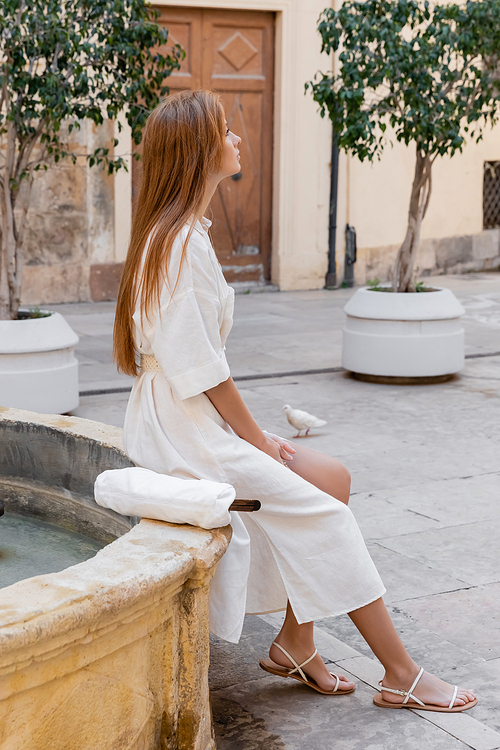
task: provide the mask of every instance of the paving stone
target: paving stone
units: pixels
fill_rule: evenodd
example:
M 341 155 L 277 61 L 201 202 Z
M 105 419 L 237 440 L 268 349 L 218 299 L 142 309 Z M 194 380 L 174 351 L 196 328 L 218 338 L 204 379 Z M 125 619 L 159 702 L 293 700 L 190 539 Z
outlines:
M 446 668 L 442 670 L 442 677 L 452 683 L 471 687 L 475 690 L 478 697 L 478 703 L 472 711 L 472 715 L 476 721 L 480 722 L 500 734 L 500 658 L 465 664 L 454 669 Z
M 500 484 L 500 471 L 432 482 L 423 482 L 418 485 L 361 494 L 352 498 L 351 505 L 356 513 L 357 504 L 362 505 L 357 516 L 358 523 L 362 524 L 364 514 L 369 514 L 365 524 L 374 529 L 383 537 L 383 529 L 379 531 L 377 523 L 381 514 L 377 514 L 377 501 L 385 501 L 391 505 L 419 515 L 431 524 L 427 528 L 457 525 L 495 518 L 498 514 L 497 500 Z M 397 524 L 398 531 L 406 532 L 406 526 Z M 425 530 L 416 527 L 415 531 Z
M 421 562 L 415 560 L 401 552 L 397 552 L 389 549 L 378 542 L 366 544 L 371 556 L 381 576 L 387 591 L 383 598 L 388 603 L 403 602 L 419 597 L 453 591 L 469 586 L 458 579 L 432 567 L 425 559 Z
M 500 569 L 498 555 L 493 552 L 498 549 L 498 541 L 500 537 L 500 519 L 498 516 L 485 521 L 472 523 L 392 537 L 388 537 L 378 541 L 379 545 L 404 555 L 445 574 L 452 573 L 457 580 L 473 585 L 478 585 L 500 581 Z
M 447 640 L 486 660 L 500 658 L 500 583 L 488 585 L 473 587 L 458 591 L 433 595 L 405 601 L 399 605 L 401 610 L 405 612 L 417 623 L 429 628 Z
M 210 640 L 210 662 L 209 679 L 210 689 L 215 690 L 251 680 L 264 679 L 268 674 L 259 667 L 259 660 L 268 657 L 268 652 L 275 635 L 275 629 L 261 618 L 254 616 L 247 616 L 245 620 L 241 638 L 239 644 L 231 644 L 212 636 Z
M 123 428 L 125 413 L 129 395 L 128 393 L 123 394 L 119 393 L 111 396 L 107 394 L 95 396 L 81 397 L 79 407 L 71 413 L 79 417 L 103 421 L 107 424 Z M 95 389 L 99 390 L 110 386 L 104 383 L 98 385 L 102 386 Z M 101 417 L 99 420 L 99 413 Z
M 455 715 L 416 710 L 415 713 L 427 721 L 447 732 L 450 736 L 454 737 L 475 750 L 497 750 L 500 746 L 500 733 L 488 727 L 474 718 L 471 713 L 475 711 L 475 707 L 466 713 Z
M 366 541 L 384 539 L 393 535 L 396 529 L 398 536 L 414 532 L 423 531 L 436 528 L 440 525 L 437 519 L 412 510 L 397 501 L 392 502 L 379 496 L 386 493 L 369 492 L 371 493 L 359 493 L 351 498 L 349 505 L 356 519 Z
M 385 711 L 374 706 L 372 702 L 373 690 L 360 683 L 354 694 L 338 697 L 322 696 L 294 681 L 271 677 L 263 681 L 252 681 L 227 689 L 215 691 L 212 696 L 216 735 L 218 750 L 330 750 L 421 750 L 426 747 L 435 750 L 465 750 L 466 745 L 429 722 L 423 721 L 411 711 Z

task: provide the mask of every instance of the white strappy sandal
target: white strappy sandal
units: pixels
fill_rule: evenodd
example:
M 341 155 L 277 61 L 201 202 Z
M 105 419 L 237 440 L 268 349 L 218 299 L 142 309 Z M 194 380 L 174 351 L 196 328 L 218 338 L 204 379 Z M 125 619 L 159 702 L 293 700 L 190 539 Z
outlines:
M 317 654 L 317 648 L 314 652 L 306 661 L 299 665 L 289 653 L 278 643 L 274 641 L 273 645 L 277 646 L 295 667 L 293 668 L 288 668 L 277 664 L 270 659 L 264 659 L 259 662 L 260 667 L 264 670 L 274 675 L 287 678 L 290 677 L 303 683 L 320 693 L 326 695 L 341 695 L 353 693 L 356 688 L 352 688 L 345 690 L 338 690 L 341 680 L 335 673 L 329 673 L 335 678 L 336 682 L 335 688 L 330 691 L 323 690 L 311 677 L 307 677 L 303 669 Z
M 383 700 L 381 693 L 376 694 L 373 699 L 373 703 L 380 707 L 395 709 L 400 709 L 405 708 L 447 713 L 452 712 L 461 712 L 469 709 L 477 704 L 477 698 L 464 705 L 454 706 L 458 691 L 458 686 L 454 687 L 453 694 L 448 707 L 444 707 L 431 704 L 426 704 L 412 694 L 424 672 L 424 668 L 420 668 L 420 670 L 412 685 L 408 691 L 394 689 L 384 686 L 380 680 L 378 684 L 380 689 L 394 694 L 404 696 L 403 703 L 394 703 Z M 410 700 L 415 702 L 410 704 Z

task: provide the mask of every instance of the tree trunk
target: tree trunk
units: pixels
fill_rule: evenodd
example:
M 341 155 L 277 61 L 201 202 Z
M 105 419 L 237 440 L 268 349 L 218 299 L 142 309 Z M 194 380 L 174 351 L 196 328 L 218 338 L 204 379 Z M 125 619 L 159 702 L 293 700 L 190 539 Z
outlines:
M 11 122 L 7 129 L 7 145 L 5 162 L 0 175 L 0 319 L 17 319 L 21 296 L 24 232 L 31 194 L 34 172 L 33 164 L 26 170 L 16 162 L 16 132 L 14 126 Z M 24 173 L 24 191 L 19 184 L 15 185 L 11 183 L 12 175 L 17 173 Z M 33 143 L 27 151 L 27 160 L 33 149 Z
M 413 271 L 420 238 L 421 225 L 429 203 L 432 184 L 431 173 L 433 161 L 430 155 L 424 153 L 417 148 L 415 170 L 411 193 L 406 236 L 398 251 L 393 274 L 393 292 L 415 292 L 415 285 Z
M 18 246 L 14 208 L 14 201 L 11 180 L 14 173 L 16 154 L 16 133 L 14 123 L 9 122 L 6 131 L 6 141 L 5 160 L 0 182 L 1 245 L 0 282 L 0 319 L 16 319 L 20 302 L 22 262 L 21 250 Z
M 3 220 L 2 222 L 2 228 L 0 231 L 0 320 L 10 319 L 10 294 L 8 280 L 8 255 L 6 245 L 4 241 L 5 234 L 3 230 Z M 0 213 L 2 220 L 3 218 L 3 203 L 0 197 Z
M 0 319 L 16 319 L 20 302 L 22 262 L 21 250 L 18 246 L 15 228 L 15 220 L 10 189 L 4 183 L 0 190 L 0 202 L 2 218 L 1 247 L 2 260 L 1 265 L 1 271 L 2 275 L 0 287 L 1 294 L 0 301 Z

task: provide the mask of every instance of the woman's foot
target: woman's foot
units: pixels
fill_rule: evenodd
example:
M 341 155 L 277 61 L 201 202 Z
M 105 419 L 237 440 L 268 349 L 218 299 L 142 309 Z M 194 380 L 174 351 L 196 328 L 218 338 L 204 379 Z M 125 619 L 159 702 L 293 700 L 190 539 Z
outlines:
M 335 689 L 337 682 L 335 678 L 330 673 L 319 654 L 317 654 L 303 669 L 304 673 L 310 678 L 323 690 L 329 692 Z M 314 645 L 305 646 L 300 643 L 287 641 L 282 637 L 278 636 L 276 640 L 295 660 L 299 665 L 308 659 L 314 651 Z M 282 667 L 291 668 L 295 666 L 273 642 L 269 651 L 269 656 L 272 661 Z M 339 675 L 339 679 L 338 692 L 351 691 L 356 687 L 354 683 L 349 681 L 345 676 Z
M 435 676 L 424 671 L 411 694 L 427 705 L 433 705 L 447 708 L 453 696 L 454 687 Z M 419 672 L 416 666 L 414 672 L 397 674 L 386 673 L 382 681 L 381 693 L 384 701 L 397 704 L 403 703 L 405 697 L 384 690 L 383 686 L 408 692 Z M 470 689 L 459 687 L 453 706 L 458 707 L 463 706 L 475 700 L 476 696 L 474 691 Z M 419 704 L 409 699 L 408 704 L 418 708 Z

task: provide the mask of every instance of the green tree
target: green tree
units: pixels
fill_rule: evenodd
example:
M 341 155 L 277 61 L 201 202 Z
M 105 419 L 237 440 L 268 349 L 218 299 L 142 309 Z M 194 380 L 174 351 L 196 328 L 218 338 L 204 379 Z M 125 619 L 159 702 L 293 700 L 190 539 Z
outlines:
M 347 0 L 338 11 L 328 8 L 321 14 L 318 28 L 322 39 L 322 51 L 339 53 L 337 72 L 317 75 L 315 81 L 308 83 L 322 115 L 329 114 L 339 148 L 356 155 L 361 160 L 379 157 L 388 140 L 389 125 L 397 141 L 416 148 L 416 162 L 409 207 L 407 231 L 397 256 L 393 274 L 393 290 L 402 292 L 415 291 L 414 264 L 419 242 L 421 224 L 428 208 L 432 183 L 432 166 L 438 156 L 452 156 L 462 149 L 467 139 L 480 140 L 485 126 L 496 124 L 500 103 L 498 56 L 500 49 L 500 0 L 470 0 L 462 4 L 433 5 L 417 0 Z
M 20 301 L 23 258 L 23 235 L 35 172 L 70 157 L 76 163 L 77 154 L 71 144 L 71 131 L 87 118 L 99 126 L 107 118 L 114 120 L 124 111 L 135 143 L 140 143 L 142 130 L 149 112 L 168 91 L 164 79 L 177 68 L 184 53 L 176 44 L 166 56 L 153 49 L 166 43 L 168 32 L 155 22 L 156 15 L 144 0 L 1 0 L 0 29 L 0 319 L 16 318 Z M 110 172 L 126 166 L 123 158 L 114 156 L 115 139 L 107 148 L 101 146 L 87 156 L 89 166 L 99 164 Z

